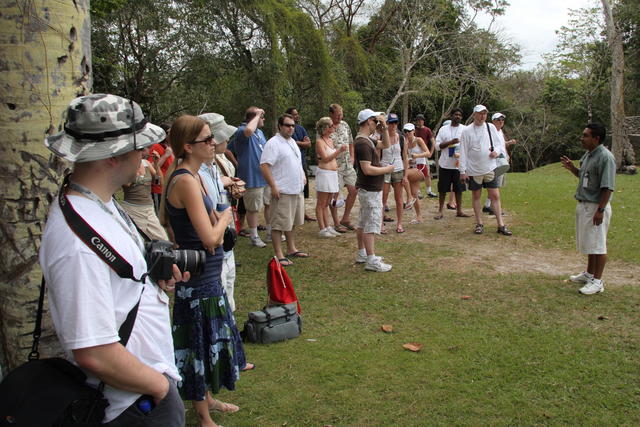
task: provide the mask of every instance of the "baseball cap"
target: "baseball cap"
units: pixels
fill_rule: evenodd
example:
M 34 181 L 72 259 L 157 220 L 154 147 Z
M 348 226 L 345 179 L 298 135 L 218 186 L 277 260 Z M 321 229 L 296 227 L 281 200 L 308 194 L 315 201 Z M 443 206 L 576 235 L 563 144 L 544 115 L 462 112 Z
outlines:
M 411 123 L 407 123 L 403 126 L 403 130 L 408 131 L 414 131 L 415 129 L 415 125 Z
M 497 112 L 492 115 L 492 120 L 495 120 L 499 118 L 505 118 L 507 117 L 503 114 L 499 112 Z
M 489 110 L 483 105 L 479 104 L 474 107 L 473 111 L 474 113 L 478 112 L 487 111 Z
M 389 113 L 388 117 L 387 118 L 387 123 L 399 123 L 400 120 L 399 119 L 398 115 L 395 113 Z
M 369 119 L 369 118 L 378 116 L 384 113 L 380 112 L 374 112 L 373 110 L 369 109 L 364 109 L 358 113 L 358 124 L 361 124 Z

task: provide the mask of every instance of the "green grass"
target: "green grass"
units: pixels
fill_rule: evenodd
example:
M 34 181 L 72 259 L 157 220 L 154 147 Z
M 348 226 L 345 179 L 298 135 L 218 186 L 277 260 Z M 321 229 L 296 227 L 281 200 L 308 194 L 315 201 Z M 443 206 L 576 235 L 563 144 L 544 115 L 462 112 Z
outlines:
M 366 273 L 353 262 L 355 243 L 354 234 L 334 239 L 318 240 L 316 223 L 306 224 L 299 232 L 300 247 L 311 251 L 313 257 L 288 268 L 303 308 L 304 330 L 300 338 L 270 345 L 245 345 L 249 361 L 257 363 L 257 370 L 243 374 L 235 392 L 223 392 L 217 397 L 241 405 L 241 412 L 228 415 L 213 414 L 216 421 L 226 426 L 315 426 L 532 425 L 640 425 L 640 299 L 637 286 L 620 284 L 593 298 L 579 296 L 574 285 L 563 282 L 557 275 L 532 272 L 503 274 L 467 262 L 465 247 L 480 243 L 502 245 L 505 251 L 527 247 L 528 242 L 573 254 L 573 193 L 577 181 L 556 164 L 527 174 L 510 174 L 504 193 L 505 205 L 517 236 L 508 241 L 494 234 L 472 236 L 469 224 L 456 228 L 434 221 L 377 239 L 377 252 L 395 267 L 388 274 Z M 638 240 L 628 229 L 637 229 L 638 213 L 637 177 L 619 177 L 609 244 L 611 256 L 638 265 Z M 272 250 L 249 248 L 247 239 L 240 239 L 235 256 L 242 262 L 236 284 L 237 320 L 242 325 L 248 311 L 260 308 L 266 302 L 265 269 Z M 418 354 L 403 350 L 402 343 L 419 342 L 425 346 Z M 389 335 L 380 331 L 381 324 L 392 324 L 395 331 Z

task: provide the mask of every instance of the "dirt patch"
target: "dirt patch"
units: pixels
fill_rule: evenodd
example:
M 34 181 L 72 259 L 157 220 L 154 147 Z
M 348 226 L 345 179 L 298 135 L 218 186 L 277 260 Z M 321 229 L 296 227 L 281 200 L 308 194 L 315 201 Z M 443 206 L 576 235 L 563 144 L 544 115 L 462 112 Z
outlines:
M 414 215 L 413 211 L 404 213 L 404 226 L 406 233 L 399 235 L 395 232 L 396 222 L 386 224 L 389 234 L 380 238 L 389 239 L 405 239 L 409 242 L 414 241 L 428 243 L 434 255 L 450 249 L 458 254 L 450 265 L 457 265 L 460 271 L 480 270 L 502 274 L 525 273 L 538 273 L 546 275 L 563 277 L 582 271 L 586 268 L 586 257 L 576 252 L 545 248 L 517 234 L 518 217 L 514 214 L 505 217 L 505 223 L 514 225 L 514 235 L 509 237 L 500 236 L 495 233 L 496 224 L 495 217 L 484 215 L 485 235 L 473 235 L 474 218 L 455 218 L 455 211 L 447 210 L 444 214 L 444 218 L 440 220 L 433 220 L 437 207 L 437 201 L 425 199 L 421 201 L 424 223 L 410 226 L 409 222 Z M 640 265 L 611 259 L 605 268 L 604 279 L 608 286 L 616 286 L 629 285 L 640 286 Z M 314 212 L 315 198 L 306 199 L 307 212 Z M 358 214 L 357 202 L 351 217 L 354 222 Z M 394 206 L 390 204 L 392 217 L 395 217 Z M 355 239 L 354 232 L 345 237 Z M 438 259 L 445 262 L 449 257 L 442 257 Z M 465 262 L 460 263 L 460 255 L 464 258 Z M 473 213 L 469 207 L 466 212 Z

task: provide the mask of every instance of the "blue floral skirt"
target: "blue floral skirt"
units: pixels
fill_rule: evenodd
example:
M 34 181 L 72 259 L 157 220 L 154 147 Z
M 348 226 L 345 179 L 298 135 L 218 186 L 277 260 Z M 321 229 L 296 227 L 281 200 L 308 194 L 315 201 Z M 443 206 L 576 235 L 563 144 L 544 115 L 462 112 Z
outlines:
M 239 376 L 240 369 L 247 365 L 242 343 L 233 314 L 229 307 L 226 295 L 220 281 L 219 260 L 217 255 L 209 255 L 207 259 L 205 271 L 202 275 L 187 282 L 177 284 L 173 314 L 173 335 L 176 364 L 182 379 L 177 385 L 182 399 L 200 401 L 206 399 L 206 392 L 218 393 L 221 388 L 234 389 Z

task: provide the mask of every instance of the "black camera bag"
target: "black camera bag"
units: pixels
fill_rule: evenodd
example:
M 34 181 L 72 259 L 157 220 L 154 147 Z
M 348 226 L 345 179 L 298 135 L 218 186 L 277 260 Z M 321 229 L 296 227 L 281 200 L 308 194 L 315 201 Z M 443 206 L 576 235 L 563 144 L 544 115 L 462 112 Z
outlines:
M 28 362 L 11 371 L 0 384 L 0 427 L 8 426 L 29 427 L 64 427 L 101 426 L 108 402 L 103 395 L 104 383 L 101 382 L 97 388 L 86 383 L 86 375 L 82 370 L 64 358 L 51 358 L 39 359 L 38 349 L 41 327 L 45 290 L 45 280 L 43 276 L 41 284 L 34 330 L 32 350 L 28 358 Z M 121 277 L 139 281 L 133 277 L 133 267 L 114 250 L 115 260 L 108 260 L 105 255 L 92 245 L 88 243 L 96 233 L 79 215 L 68 202 L 61 189 L 59 195 L 60 206 L 69 226 L 78 236 L 84 242 Z M 130 311 L 119 329 L 120 343 L 126 346 L 135 322 L 140 300 Z M 101 241 L 106 244 L 106 240 L 100 236 Z

